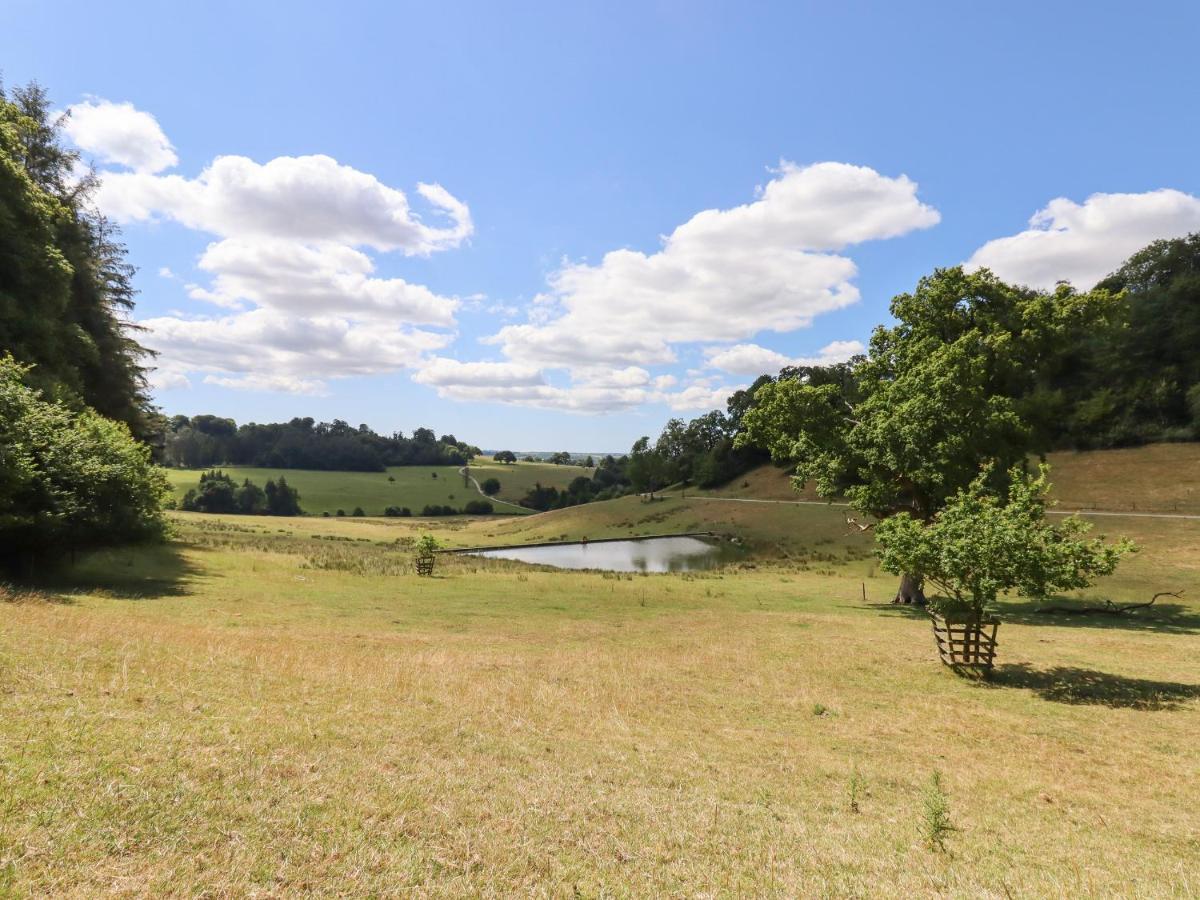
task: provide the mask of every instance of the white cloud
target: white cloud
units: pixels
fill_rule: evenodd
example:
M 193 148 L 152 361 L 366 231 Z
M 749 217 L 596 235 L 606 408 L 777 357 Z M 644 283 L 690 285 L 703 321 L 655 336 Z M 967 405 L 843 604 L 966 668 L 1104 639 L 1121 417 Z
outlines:
M 937 223 L 939 214 L 916 198 L 917 185 L 905 177 L 888 178 L 868 168 L 830 162 L 803 167 L 785 163 L 753 202 L 732 209 L 702 211 L 664 238 L 661 250 L 651 254 L 625 249 L 608 252 L 599 264 L 567 263 L 549 277 L 550 292 L 539 297 L 530 324 L 506 326 L 490 339 L 512 360 L 553 367 L 666 363 L 676 359 L 672 344 L 745 338 L 763 330 L 785 332 L 808 325 L 816 315 L 854 303 L 860 295 L 851 282 L 857 272 L 853 261 L 835 252 L 857 242 L 893 237 Z
M 292 241 L 258 237 L 230 238 L 210 245 L 199 259 L 198 267 L 215 275 L 212 289 L 194 289 L 191 296 L 233 309 L 241 301 L 302 315 L 316 315 L 328 310 L 364 319 L 399 320 L 415 324 L 452 326 L 459 300 L 435 294 L 425 286 L 412 284 L 398 278 L 383 279 L 370 277 L 375 265 L 365 253 L 336 243 L 306 244 Z
M 662 399 L 673 409 L 677 411 L 706 411 L 716 409 L 724 409 L 731 394 L 746 387 L 745 385 L 711 387 L 705 384 L 693 384 L 679 392 L 663 395 Z
M 821 349 L 815 357 L 790 357 L 756 344 L 738 344 L 731 347 L 711 347 L 706 350 L 709 366 L 734 374 L 751 375 L 774 374 L 786 366 L 822 366 L 848 361 L 852 356 L 866 352 L 866 348 L 859 340 L 833 341 Z
M 473 231 L 469 208 L 438 184 L 421 184 L 416 189 L 437 222 L 429 225 L 411 206 L 405 193 L 327 156 L 279 157 L 262 164 L 241 156 L 219 156 L 196 177 L 155 174 L 177 162 L 168 142 L 152 116 L 129 105 L 92 101 L 72 107 L 65 129 L 78 146 L 99 153 L 105 161 L 134 170 L 101 172 L 96 199 L 101 210 L 122 223 L 166 220 L 219 237 L 203 251 L 196 265 L 212 277 L 208 284 L 186 284 L 189 298 L 230 310 L 226 314 L 195 317 L 179 314 L 144 319 L 146 345 L 160 352 L 162 365 L 151 380 L 157 389 L 187 387 L 190 373 L 204 373 L 204 382 L 237 389 L 323 393 L 326 379 L 381 373 L 419 366 L 426 354 L 448 345 L 454 335 L 423 330 L 416 326 L 453 327 L 460 301 L 398 278 L 376 277 L 374 261 L 362 248 L 421 256 L 460 245 Z M 164 278 L 177 277 L 166 267 L 159 271 Z
M 304 394 L 320 391 L 325 379 L 376 374 L 419 365 L 424 355 L 447 345 L 453 336 L 378 322 L 364 323 L 338 316 L 298 316 L 265 307 L 222 317 L 183 318 L 162 316 L 141 321 L 146 330 L 142 341 L 170 365 L 171 386 L 179 386 L 178 378 L 188 372 L 203 372 L 213 376 L 207 382 L 246 389 L 295 390 Z
M 155 175 L 144 172 L 104 172 L 97 196 L 97 204 L 114 219 L 123 223 L 163 219 L 173 220 L 189 228 L 222 236 L 285 239 L 303 242 L 327 242 L 421 255 L 458 246 L 474 231 L 468 208 L 438 184 L 418 184 L 417 191 L 438 215 L 449 220 L 444 227 L 431 226 L 410 208 L 407 196 L 369 174 L 341 164 L 326 155 L 279 157 L 262 164 L 241 156 L 219 156 L 193 180 L 179 175 Z
M 978 249 L 965 265 L 971 270 L 986 266 L 1003 279 L 1032 287 L 1052 288 L 1058 279 L 1068 280 L 1077 288 L 1085 291 L 1119 267 L 1134 252 L 1157 239 L 1179 237 L 1200 229 L 1200 198 L 1175 190 L 1166 189 L 1137 194 L 1093 194 L 1082 205 L 1060 196 L 1031 217 L 1027 231 L 990 241 Z
M 154 173 L 177 165 L 178 159 L 171 145 L 154 116 L 137 109 L 130 103 L 115 103 L 102 99 L 90 100 L 70 106 L 63 121 L 63 128 L 67 135 L 80 149 L 96 155 L 104 162 L 129 167 L 140 173 Z
M 423 364 L 414 377 L 415 382 L 437 387 L 523 387 L 543 385 L 545 380 L 540 370 L 535 367 L 506 362 L 463 362 L 443 357 L 436 357 Z

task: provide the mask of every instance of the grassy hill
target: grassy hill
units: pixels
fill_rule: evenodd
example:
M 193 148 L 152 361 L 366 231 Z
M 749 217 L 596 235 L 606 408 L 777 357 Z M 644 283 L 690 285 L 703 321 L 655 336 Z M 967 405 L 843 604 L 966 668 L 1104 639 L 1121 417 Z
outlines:
M 1134 448 L 1077 452 L 1069 451 L 1050 453 L 1045 460 L 1050 464 L 1054 495 L 1063 510 L 1086 509 L 1121 511 L 1200 513 L 1200 443 L 1167 443 Z M 820 499 L 811 489 L 798 494 L 792 489 L 788 471 L 769 465 L 764 465 L 719 488 L 703 491 L 688 488 L 688 495 L 781 500 Z
M 425 505 L 450 505 L 460 509 L 467 501 L 481 499 L 474 487 L 465 485 L 457 466 L 419 466 L 391 467 L 385 472 L 331 472 L 308 470 L 286 470 L 237 466 L 221 468 L 239 483 L 247 477 L 261 486 L 269 479 L 283 477 L 300 492 L 301 505 L 307 514 L 320 516 L 325 510 L 333 516 L 339 508 L 349 514 L 360 505 L 368 516 L 381 516 L 387 506 L 408 507 L 418 516 Z M 522 463 L 507 466 L 484 458 L 470 465 L 470 472 L 480 481 L 493 476 L 502 482 L 499 498 L 517 503 L 536 482 L 561 488 L 583 473 L 590 476 L 593 470 L 545 463 Z M 168 469 L 167 473 L 177 499 L 181 499 L 187 490 L 196 486 L 202 470 Z M 524 510 L 497 506 L 507 514 L 525 514 Z

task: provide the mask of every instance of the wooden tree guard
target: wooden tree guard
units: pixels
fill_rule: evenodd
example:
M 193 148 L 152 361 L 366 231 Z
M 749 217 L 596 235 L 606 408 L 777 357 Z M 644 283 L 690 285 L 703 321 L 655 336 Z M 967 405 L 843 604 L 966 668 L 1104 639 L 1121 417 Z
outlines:
M 431 576 L 434 568 L 435 559 L 434 555 L 430 554 L 424 554 L 416 556 L 416 568 L 418 575 L 425 576 Z
M 992 670 L 996 649 L 996 634 L 999 622 L 995 620 L 987 620 L 976 622 L 949 622 L 941 616 L 930 613 L 933 631 L 939 654 L 943 663 L 952 667 L 973 667 L 987 674 Z

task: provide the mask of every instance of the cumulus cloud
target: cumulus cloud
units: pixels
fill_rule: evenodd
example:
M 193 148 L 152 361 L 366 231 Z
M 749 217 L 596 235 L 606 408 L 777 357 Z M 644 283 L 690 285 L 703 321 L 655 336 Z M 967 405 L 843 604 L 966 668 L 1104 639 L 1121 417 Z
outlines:
M 115 103 L 102 99 L 90 99 L 69 107 L 62 121 L 64 131 L 79 149 L 97 156 L 101 162 L 129 167 L 139 173 L 155 173 L 177 165 L 178 159 L 173 148 L 153 115 L 135 108 L 131 103 Z
M 855 340 L 833 341 L 821 349 L 815 357 L 791 357 L 750 342 L 729 347 L 710 347 L 705 351 L 710 366 L 732 374 L 753 375 L 772 374 L 787 366 L 822 366 L 845 362 L 855 355 L 867 352 L 865 345 Z
M 565 386 L 551 384 L 542 370 L 535 366 L 503 361 L 463 362 L 443 357 L 433 357 L 424 362 L 413 377 L 414 381 L 436 388 L 440 396 L 458 401 L 499 403 L 586 414 L 611 413 L 653 403 L 663 403 L 676 410 L 724 408 L 728 395 L 741 387 L 713 386 L 713 379 L 701 379 L 681 391 L 669 391 L 677 382 L 672 375 L 653 377 L 644 369 L 632 366 L 616 370 L 593 369 L 576 372 L 570 384 Z
M 198 267 L 215 275 L 211 289 L 192 288 L 191 296 L 227 307 L 236 307 L 241 301 L 307 316 L 330 310 L 364 319 L 380 318 L 427 325 L 452 326 L 459 300 L 437 295 L 425 286 L 412 284 L 398 278 L 383 279 L 370 277 L 375 265 L 365 253 L 337 243 L 308 244 L 265 237 L 237 237 L 211 244 L 200 257 Z
M 1070 281 L 1077 289 L 1086 290 L 1120 266 L 1127 257 L 1153 240 L 1178 237 L 1200 229 L 1200 198 L 1175 190 L 1166 189 L 1142 193 L 1093 194 L 1081 204 L 1060 196 L 1031 217 L 1027 231 L 990 241 L 978 249 L 966 264 L 968 269 L 987 267 L 1005 280 L 1040 288 L 1052 288 L 1059 279 Z
M 449 344 L 452 335 L 375 322 L 365 323 L 334 315 L 298 316 L 265 307 L 225 316 L 188 318 L 169 316 L 142 320 L 144 344 L 159 353 L 165 370 L 156 380 L 164 389 L 182 386 L 187 372 L 207 372 L 206 382 L 239 388 L 314 393 L 322 391 L 324 379 L 376 374 L 419 365 L 425 354 Z
M 568 263 L 552 274 L 529 324 L 506 326 L 491 339 L 512 360 L 557 367 L 666 363 L 676 359 L 672 344 L 745 338 L 764 330 L 786 332 L 808 325 L 816 315 L 854 303 L 860 295 L 851 282 L 857 271 L 852 260 L 837 253 L 853 243 L 894 237 L 936 224 L 940 214 L 917 199 L 917 185 L 904 176 L 889 178 L 868 168 L 836 163 L 821 163 L 803 168 L 786 162 L 752 202 L 728 210 L 703 210 L 663 239 L 661 250 L 649 254 L 627 249 L 608 252 L 599 264 Z
M 325 155 L 295 157 L 279 157 L 262 164 L 241 156 L 219 156 L 195 178 L 134 172 L 104 172 L 97 194 L 97 203 L 109 216 L 122 223 L 167 219 L 193 229 L 225 237 L 266 237 L 304 242 L 332 242 L 420 256 L 458 246 L 474 231 L 468 207 L 439 185 L 419 183 L 417 192 L 446 223 L 441 227 L 428 224 L 412 209 L 404 192 L 383 184 L 374 176 L 341 164 Z
M 226 309 L 225 313 L 197 316 L 175 314 L 142 320 L 144 344 L 160 353 L 160 366 L 150 378 L 158 391 L 188 387 L 191 374 L 204 374 L 203 382 L 243 390 L 322 394 L 326 379 L 379 373 L 420 366 L 426 354 L 447 346 L 454 334 L 425 329 L 454 327 L 459 301 L 403 279 L 377 277 L 374 260 L 364 249 L 421 256 L 460 245 L 473 230 L 469 208 L 439 184 L 419 183 L 415 191 L 429 209 L 432 223 L 411 207 L 406 193 L 327 156 L 278 157 L 262 164 L 241 156 L 219 156 L 196 177 L 160 173 L 178 162 L 169 142 L 152 116 L 129 105 L 92 100 L 72 107 L 64 125 L 76 145 L 125 170 L 102 170 L 95 200 L 104 212 L 119 222 L 171 221 L 218 238 L 199 255 L 197 268 L 211 276 L 207 284 L 187 284 L 189 298 Z M 164 266 L 163 278 L 177 277 Z

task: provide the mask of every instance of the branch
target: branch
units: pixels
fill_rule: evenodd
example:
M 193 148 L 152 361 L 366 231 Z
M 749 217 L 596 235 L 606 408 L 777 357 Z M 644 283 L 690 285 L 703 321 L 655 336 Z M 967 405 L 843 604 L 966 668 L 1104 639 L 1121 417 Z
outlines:
M 1169 596 L 1182 600 L 1183 590 L 1174 592 L 1168 591 L 1155 593 L 1149 602 L 1126 604 L 1115 604 L 1110 600 L 1105 600 L 1104 606 L 1076 607 L 1056 606 L 1040 608 L 1034 612 L 1041 614 L 1108 615 L 1116 616 L 1152 606 L 1161 596 Z
M 856 527 L 859 531 L 864 532 L 868 531 L 874 528 L 877 523 L 874 522 L 866 524 L 859 523 L 857 519 L 846 515 L 846 520 L 847 524 Z

